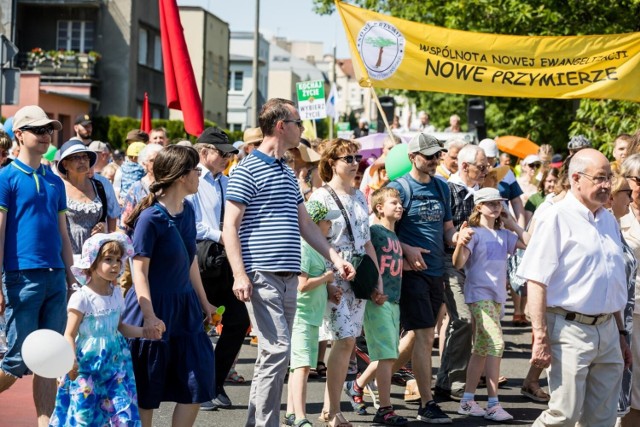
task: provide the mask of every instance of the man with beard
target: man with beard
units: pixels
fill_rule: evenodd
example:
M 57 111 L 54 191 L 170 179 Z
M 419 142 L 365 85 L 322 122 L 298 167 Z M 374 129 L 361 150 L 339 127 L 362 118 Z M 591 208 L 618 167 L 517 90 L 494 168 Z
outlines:
M 92 122 L 91 117 L 87 114 L 77 115 L 75 122 L 74 127 L 75 136 L 71 138 L 81 140 L 86 147 L 91 143 L 92 139 Z
M 413 341 L 412 358 L 412 365 L 421 398 L 417 419 L 427 423 L 451 423 L 451 419 L 443 412 L 433 399 L 431 388 L 431 355 L 434 339 L 434 330 L 444 297 L 445 254 L 445 243 L 455 245 L 454 235 L 455 231 L 452 221 L 449 189 L 444 181 L 434 178 L 442 149 L 435 137 L 425 134 L 418 134 L 409 143 L 407 149 L 412 168 L 410 172 L 389 184 L 400 192 L 405 212 L 395 228 L 402 245 L 405 269 L 403 273 L 400 304 L 401 324 Z

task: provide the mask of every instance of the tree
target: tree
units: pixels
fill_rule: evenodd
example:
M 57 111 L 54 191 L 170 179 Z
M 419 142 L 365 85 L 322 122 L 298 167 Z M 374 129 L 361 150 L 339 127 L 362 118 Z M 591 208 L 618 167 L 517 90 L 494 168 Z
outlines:
M 640 31 L 640 0 L 432 0 L 353 0 L 352 4 L 407 20 L 467 31 L 517 35 L 573 35 L 622 33 Z M 594 141 L 606 153 L 611 134 L 623 132 L 634 133 L 638 124 L 629 119 L 630 112 L 640 110 L 640 104 L 620 101 L 564 100 L 510 98 L 506 92 L 504 97 L 487 97 L 486 123 L 489 136 L 512 134 L 531 137 L 534 141 L 551 144 L 558 150 L 565 150 L 570 134 L 581 133 L 591 134 Z M 420 108 L 430 112 L 437 126 L 443 127 L 451 114 L 466 111 L 466 96 L 419 92 L 405 92 Z M 321 14 L 336 13 L 333 0 L 314 0 L 315 12 Z M 603 121 L 610 125 L 604 126 Z
M 392 46 L 396 44 L 394 40 L 383 38 L 385 37 L 367 37 L 365 40 L 366 43 L 374 47 L 379 48 L 379 52 L 377 61 L 374 67 L 378 68 L 381 66 L 383 51 L 384 47 Z

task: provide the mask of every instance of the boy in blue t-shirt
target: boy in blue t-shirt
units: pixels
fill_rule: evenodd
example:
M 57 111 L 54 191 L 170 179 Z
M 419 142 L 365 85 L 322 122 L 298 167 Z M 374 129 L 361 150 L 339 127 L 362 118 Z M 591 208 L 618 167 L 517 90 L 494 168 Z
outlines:
M 398 238 L 394 231 L 396 222 L 402 217 L 403 209 L 399 191 L 390 187 L 384 187 L 372 193 L 371 206 L 376 218 L 371 228 L 371 241 L 377 254 L 383 285 L 383 294 L 388 300 L 382 304 L 367 300 L 364 318 L 364 329 L 370 358 L 372 362 L 357 380 L 347 382 L 345 388 L 350 396 L 362 394 L 364 386 L 375 377 L 378 388 L 380 406 L 374 417 L 373 423 L 395 426 L 407 424 L 408 420 L 394 413 L 390 398 L 390 390 L 393 365 L 399 355 L 400 315 L 399 303 L 401 290 L 403 263 L 402 249 Z
M 307 381 L 311 365 L 316 367 L 318 356 L 319 328 L 322 322 L 327 300 L 330 299 L 337 304 L 341 295 L 341 289 L 329 284 L 334 281 L 334 273 L 326 268 L 325 259 L 305 241 L 302 239 L 301 254 L 301 273 L 298 278 L 297 308 L 292 329 L 291 347 L 290 370 L 287 407 L 284 424 L 297 426 L 312 425 L 306 418 L 306 397 Z M 306 209 L 310 217 L 319 227 L 323 235 L 327 237 L 331 228 L 331 221 L 341 216 L 338 210 L 330 210 L 319 201 L 310 201 L 305 203 Z

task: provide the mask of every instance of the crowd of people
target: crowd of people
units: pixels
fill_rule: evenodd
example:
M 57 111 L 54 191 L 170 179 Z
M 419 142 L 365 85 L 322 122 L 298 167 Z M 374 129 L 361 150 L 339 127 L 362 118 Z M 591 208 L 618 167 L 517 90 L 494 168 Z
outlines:
M 61 145 L 52 161 L 44 158 L 60 125 L 37 106 L 25 106 L 14 115 L 13 139 L 0 134 L 3 164 L 0 174 L 0 259 L 4 268 L 0 310 L 6 316 L 8 348 L 0 366 L 0 393 L 28 372 L 20 348 L 30 331 L 46 328 L 63 333 L 75 352 L 74 368 L 58 381 L 34 376 L 34 400 L 40 425 L 153 425 L 154 410 L 163 402 L 174 402 L 172 426 L 193 426 L 199 410 L 225 409 L 233 405 L 223 386 L 228 379 L 241 380 L 233 366 L 249 330 L 257 342 L 258 354 L 251 383 L 246 426 L 311 426 L 306 410 L 308 377 L 327 376 L 320 421 L 331 426 L 350 427 L 339 406 L 345 397 L 357 414 L 366 415 L 365 392 L 374 398 L 376 424 L 399 426 L 409 422 L 392 407 L 390 389 L 395 372 L 408 372 L 406 400 L 418 402 L 417 420 L 434 424 L 452 423 L 435 399 L 459 400 L 458 414 L 501 422 L 514 419 L 499 403 L 500 366 L 505 347 L 501 326 L 508 297 L 514 301 L 513 326 L 533 329 L 532 358 L 520 391 L 526 398 L 549 404 L 533 425 L 631 426 L 640 424 L 640 372 L 630 369 L 632 358 L 640 359 L 640 308 L 636 289 L 640 248 L 640 133 L 616 137 L 611 162 L 582 135 L 570 139 L 565 160 L 547 144 L 519 162 L 517 177 L 510 161 L 491 138 L 472 145 L 455 138 L 444 142 L 434 138 L 427 113 L 419 115 L 421 131 L 407 143 L 409 172 L 391 181 L 386 173 L 385 157 L 401 139 L 388 137 L 379 158 L 364 160 L 354 140 L 307 141 L 294 102 L 272 98 L 261 107 L 258 127 L 245 130 L 243 141 L 232 143 L 221 129 L 207 127 L 195 142 L 168 143 L 165 129 L 129 131 L 123 159 L 105 142 L 92 140 L 91 116 L 77 117 L 74 137 Z M 356 341 L 365 339 L 369 365 L 357 372 Z M 480 385 L 487 385 L 487 405 L 482 408 L 475 395 Z M 283 417 L 279 407 L 288 375 L 287 407 Z M 438 372 L 432 385 L 432 355 L 439 354 Z M 546 369 L 549 393 L 540 386 L 540 377 Z M 452 117 L 452 131 L 459 130 L 459 118 Z M 212 330 L 219 334 L 215 347 L 211 343 Z M 219 327 L 218 307 L 226 308 Z M 18 152 L 6 156 L 15 142 Z

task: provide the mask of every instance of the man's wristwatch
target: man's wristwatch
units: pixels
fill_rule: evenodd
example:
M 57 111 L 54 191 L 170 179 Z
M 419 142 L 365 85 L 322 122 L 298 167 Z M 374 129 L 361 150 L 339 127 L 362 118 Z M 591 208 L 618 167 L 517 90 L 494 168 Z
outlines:
M 619 330 L 619 334 L 622 336 L 629 336 L 629 332 L 626 330 Z

